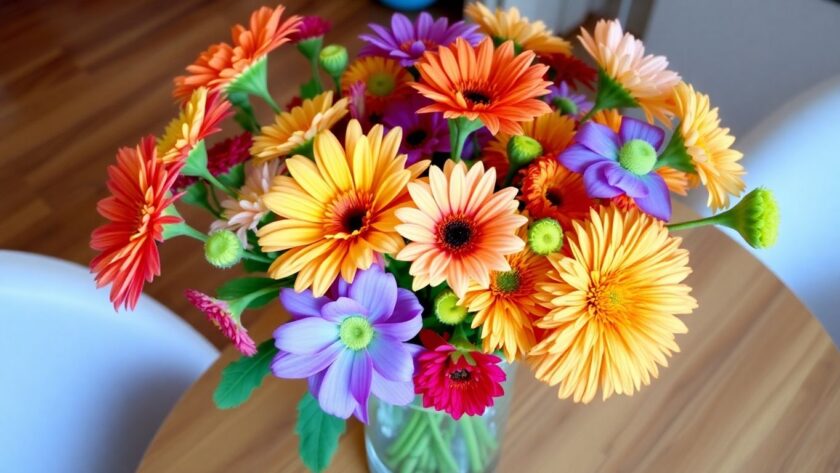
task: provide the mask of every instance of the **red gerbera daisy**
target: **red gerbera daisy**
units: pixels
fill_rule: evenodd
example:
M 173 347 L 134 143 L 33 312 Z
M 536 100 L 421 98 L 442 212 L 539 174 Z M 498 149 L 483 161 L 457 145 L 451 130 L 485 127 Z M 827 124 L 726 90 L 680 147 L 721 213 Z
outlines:
M 101 253 L 90 262 L 91 271 L 96 274 L 96 281 L 98 288 L 112 283 L 110 298 L 116 310 L 121 305 L 130 309 L 134 309 L 142 292 L 144 282 L 149 282 L 160 273 L 160 262 L 157 243 L 163 241 L 164 224 L 175 224 L 181 221 L 179 217 L 166 215 L 165 210 L 178 198 L 169 192 L 183 164 L 177 162 L 167 166 L 157 159 L 154 135 L 142 139 L 136 148 L 121 148 L 117 154 L 117 163 L 108 168 L 109 180 L 107 186 L 112 195 L 99 201 L 97 208 L 99 214 L 111 221 L 94 230 L 91 236 L 91 247 Z
M 464 353 L 430 330 L 423 330 L 420 334 L 421 341 L 427 350 L 419 355 L 414 379 L 415 393 L 422 395 L 423 406 L 427 408 L 432 407 L 439 411 L 445 411 L 457 420 L 463 415 L 482 415 L 487 407 L 493 406 L 495 398 L 505 394 L 501 384 L 506 378 L 506 373 L 497 365 L 502 361 L 499 357 L 475 351 Z

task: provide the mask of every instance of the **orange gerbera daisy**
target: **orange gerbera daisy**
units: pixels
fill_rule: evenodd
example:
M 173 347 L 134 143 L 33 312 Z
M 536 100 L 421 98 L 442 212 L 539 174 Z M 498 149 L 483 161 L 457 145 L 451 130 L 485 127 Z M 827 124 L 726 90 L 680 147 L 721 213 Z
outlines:
M 395 215 L 402 223 L 395 228 L 403 236 L 412 241 L 395 257 L 399 260 L 412 262 L 409 272 L 414 277 L 412 289 L 417 290 L 428 285 L 436 286 L 446 281 L 458 297 L 463 296 L 470 282 L 474 281 L 482 287 L 489 287 L 491 271 L 509 271 L 511 267 L 503 256 L 521 251 L 525 242 L 517 236 L 517 229 L 527 222 L 527 218 L 517 213 L 516 189 L 511 187 L 493 193 L 496 177 L 494 168 L 485 172 L 483 164 L 479 162 L 469 169 L 461 162 L 447 161 L 443 170 L 436 166 L 430 167 L 429 182 L 412 182 L 407 186 L 415 206 L 398 209 Z
M 405 168 L 406 155 L 397 153 L 403 132 L 397 127 L 383 136 L 383 126 L 377 125 L 365 136 L 358 121 L 352 119 L 347 128 L 344 148 L 329 130 L 319 134 L 314 139 L 314 160 L 301 156 L 288 157 L 286 163 L 290 176 L 275 176 L 271 189 L 263 198 L 263 203 L 280 218 L 258 230 L 260 246 L 264 252 L 285 251 L 270 267 L 268 273 L 272 278 L 280 279 L 297 273 L 294 289 L 299 292 L 311 287 L 315 296 L 322 296 L 340 273 L 345 281 L 352 282 L 357 270 L 370 268 L 376 253 L 397 253 L 405 243 L 394 228 L 399 223 L 395 216 L 395 210 L 410 203 L 405 185 L 424 171 L 429 162 L 423 161 Z
M 656 169 L 656 173 L 662 177 L 666 185 L 670 191 L 683 196 L 687 195 L 688 191 L 692 186 L 691 180 L 689 174 L 667 166 Z M 592 116 L 592 120 L 597 123 L 604 125 L 612 129 L 615 133 L 619 133 L 622 120 L 622 115 L 618 110 L 612 109 L 598 111 Z M 612 199 L 614 201 L 620 201 L 622 208 L 636 208 L 635 204 L 632 199 L 623 195 Z
M 683 281 L 690 273 L 687 250 L 680 248 L 681 239 L 671 236 L 662 222 L 634 209 L 626 213 L 614 207 L 592 209 L 589 220 L 573 222 L 574 231 L 566 233 L 568 252 L 552 254 L 548 257 L 554 269 L 549 273 L 550 283 L 543 285 L 539 298 L 549 312 L 535 323 L 544 333 L 529 355 L 537 378 L 552 386 L 559 385 L 559 397 L 586 403 L 592 400 L 600 386 L 604 400 L 614 393 L 629 395 L 658 376 L 658 365 L 667 366 L 667 356 L 679 351 L 674 334 L 687 332 L 687 328 L 677 315 L 691 313 L 697 305 Z
M 708 95 L 696 92 L 692 86 L 682 82 L 674 89 L 673 100 L 673 109 L 679 121 L 677 130 L 682 138 L 686 149 L 696 170 L 696 175 L 688 175 L 693 186 L 699 180 L 707 189 L 709 193 L 707 204 L 714 212 L 730 206 L 730 196 L 739 196 L 745 191 L 745 184 L 742 177 L 746 173 L 740 162 L 743 156 L 741 152 L 731 148 L 735 140 L 727 128 L 721 127 L 717 108 L 711 108 Z
M 465 9 L 465 16 L 479 25 L 481 31 L 491 37 L 498 44 L 511 39 L 518 50 L 531 50 L 540 55 L 553 54 L 571 55 L 571 45 L 568 41 L 553 35 L 542 21 L 531 22 L 527 17 L 523 17 L 515 6 L 505 10 L 497 8 L 494 14 L 486 6 L 480 3 L 470 3 Z
M 670 112 L 668 104 L 673 89 L 679 82 L 680 78 L 678 74 L 667 69 L 668 61 L 664 56 L 645 55 L 645 50 L 642 42 L 629 33 L 624 33 L 618 20 L 607 21 L 601 20 L 596 23 L 593 36 L 583 28 L 579 39 L 583 46 L 597 63 L 606 77 L 616 82 L 644 112 L 649 121 L 655 118 L 667 123 Z
M 515 56 L 513 43 L 509 41 L 494 49 L 491 38 L 486 38 L 475 48 L 462 38 L 458 38 L 455 42 L 447 47 L 440 46 L 437 52 L 427 52 L 416 64 L 422 82 L 410 84 L 420 93 L 435 102 L 418 110 L 419 113 L 443 112 L 445 119 L 463 117 L 469 120 L 480 120 L 494 136 L 500 131 L 510 134 L 522 134 L 522 128 L 519 123 L 527 121 L 551 111 L 549 105 L 537 98 L 549 93 L 547 86 L 552 83 L 543 80 L 548 66 L 533 63 L 535 55 L 529 50 Z
M 548 217 L 553 219 L 560 223 L 564 230 L 571 230 L 571 220 L 585 218 L 588 214 L 593 202 L 588 195 L 581 175 L 570 171 L 560 164 L 554 156 L 547 156 L 530 164 L 525 170 L 521 188 L 522 192 L 521 197 L 530 216 L 535 220 Z
M 111 165 L 108 170 L 109 178 L 107 185 L 111 195 L 99 201 L 96 211 L 110 221 L 93 231 L 91 238 L 91 247 L 100 253 L 90 263 L 91 271 L 96 274 L 97 288 L 111 284 L 110 298 L 116 310 L 120 305 L 133 310 L 142 292 L 144 282 L 149 282 L 160 273 L 160 262 L 157 243 L 163 241 L 163 229 L 165 224 L 175 224 L 181 221 L 179 217 L 166 215 L 165 211 L 178 197 L 171 195 L 170 190 L 183 163 L 177 163 L 167 166 L 156 157 L 155 137 L 148 136 L 135 148 L 123 148 L 118 151 L 115 165 Z
M 351 63 L 341 77 L 342 96 L 351 96 L 351 86 L 358 83 L 364 84 L 364 90 L 366 101 L 366 106 L 379 110 L 390 100 L 407 95 L 411 92 L 410 84 L 412 80 L 410 73 L 400 65 L 398 61 L 380 57 L 373 56 L 360 58 Z
M 559 153 L 566 149 L 574 138 L 576 122 L 571 117 L 559 114 L 552 111 L 525 122 L 521 123 L 522 134 L 536 140 L 542 147 L 542 156 L 556 158 Z M 487 167 L 492 166 L 496 168 L 497 176 L 500 180 L 506 176 L 509 166 L 509 160 L 507 154 L 508 144 L 513 135 L 506 133 L 499 133 L 489 142 L 482 152 L 482 159 Z
M 304 100 L 302 104 L 293 108 L 289 111 L 278 114 L 274 124 L 262 127 L 260 135 L 255 137 L 250 151 L 258 163 L 264 162 L 275 158 L 292 154 L 312 154 L 304 149 L 311 149 L 312 141 L 317 134 L 332 127 L 348 113 L 348 99 L 344 98 L 333 104 L 333 91 L 327 91 L 311 99 Z
M 187 100 L 196 88 L 204 86 L 212 90 L 223 89 L 256 63 L 260 61 L 271 51 L 289 41 L 289 36 L 297 31 L 301 17 L 294 15 L 280 23 L 285 7 L 281 5 L 274 8 L 262 7 L 251 14 L 248 28 L 237 24 L 231 29 L 233 44 L 221 43 L 211 45 L 206 51 L 202 52 L 194 62 L 186 68 L 188 74 L 174 78 L 175 87 L 172 96 L 181 101 Z
M 168 163 L 186 158 L 189 153 L 196 144 L 208 136 L 221 130 L 219 123 L 232 113 L 231 104 L 218 92 L 209 92 L 205 86 L 195 89 L 189 101 L 184 104 L 178 117 L 172 120 L 167 126 L 157 146 L 157 153 L 161 162 Z
M 535 254 L 527 247 L 519 252 L 506 257 L 511 269 L 507 271 L 493 271 L 489 287 L 483 287 L 473 282 L 459 304 L 475 314 L 472 324 L 473 328 L 481 327 L 481 335 L 483 342 L 483 349 L 487 354 L 502 349 L 508 360 L 512 361 L 528 353 L 535 343 L 533 321 L 548 312 L 535 298 L 540 287 L 549 281 L 547 275 L 552 267 L 545 257 Z M 524 237 L 522 231 L 519 236 Z

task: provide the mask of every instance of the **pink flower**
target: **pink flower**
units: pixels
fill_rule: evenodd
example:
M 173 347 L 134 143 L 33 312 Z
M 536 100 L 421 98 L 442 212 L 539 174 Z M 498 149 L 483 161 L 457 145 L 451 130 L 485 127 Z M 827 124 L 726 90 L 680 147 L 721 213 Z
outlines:
M 318 16 L 305 16 L 301 21 L 297 31 L 290 34 L 290 40 L 294 43 L 310 39 L 324 36 L 331 28 L 331 23 L 327 20 Z
M 190 303 L 206 315 L 209 320 L 232 342 L 238 351 L 247 356 L 253 356 L 257 351 L 256 344 L 242 325 L 240 319 L 240 314 L 232 311 L 226 302 L 215 299 L 199 291 L 188 288 L 185 292 L 185 296 Z
M 432 407 L 439 411 L 445 411 L 457 420 L 464 414 L 471 415 L 482 415 L 486 408 L 494 405 L 494 398 L 505 394 L 501 384 L 506 378 L 506 373 L 497 365 L 502 361 L 499 357 L 475 351 L 464 353 L 430 330 L 422 330 L 419 337 L 427 350 L 418 355 L 416 372 L 414 377 L 415 393 L 422 395 L 423 406 L 427 408 Z

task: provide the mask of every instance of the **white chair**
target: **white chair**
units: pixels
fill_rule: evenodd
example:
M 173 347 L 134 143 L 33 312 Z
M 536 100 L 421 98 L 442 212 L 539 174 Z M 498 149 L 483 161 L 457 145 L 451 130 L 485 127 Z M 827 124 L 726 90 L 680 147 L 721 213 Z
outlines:
M 96 290 L 88 268 L 45 256 L 0 250 L 0 472 L 24 472 L 130 472 L 135 470 L 149 441 L 182 393 L 218 356 L 217 350 L 182 320 L 148 296 L 141 297 L 136 311 L 115 313 L 104 290 Z
M 779 276 L 820 320 L 838 345 L 840 345 L 840 197 L 837 193 L 840 185 L 840 75 L 792 98 L 736 142 L 736 148 L 743 152 L 748 189 L 763 185 L 773 190 L 779 202 L 781 219 L 779 239 L 775 247 L 764 250 L 753 250 L 754 254 Z M 691 199 L 691 206 L 707 215 L 703 192 L 698 190 Z

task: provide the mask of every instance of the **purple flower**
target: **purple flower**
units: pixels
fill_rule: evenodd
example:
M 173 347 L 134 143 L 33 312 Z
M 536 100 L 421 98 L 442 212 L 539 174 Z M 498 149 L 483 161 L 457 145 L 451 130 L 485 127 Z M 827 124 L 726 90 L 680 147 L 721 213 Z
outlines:
M 447 121 L 441 113 L 416 113 L 419 109 L 433 102 L 418 94 L 413 94 L 404 100 L 391 102 L 386 106 L 382 120 L 383 125 L 389 129 L 400 126 L 404 132 L 399 152 L 407 154 L 407 165 L 411 165 L 422 159 L 430 159 L 435 152 L 449 153 L 450 149 L 450 135 Z
M 558 85 L 553 85 L 549 86 L 549 95 L 545 96 L 545 100 L 557 110 L 561 111 L 565 115 L 569 115 L 575 117 L 581 117 L 591 109 L 593 104 L 584 94 L 576 93 L 571 90 L 566 82 L 562 82 Z
M 272 362 L 271 369 L 278 378 L 308 378 L 310 392 L 318 399 L 320 407 L 326 412 L 345 419 L 354 414 L 363 422 L 367 422 L 368 415 L 367 408 L 369 396 L 373 394 L 387 403 L 404 406 L 414 399 L 412 377 L 414 369 L 413 356 L 421 347 L 406 343 L 418 333 L 422 326 L 421 314 L 423 309 L 416 296 L 410 291 L 397 287 L 395 278 L 374 264 L 370 269 L 358 272 L 352 284 L 346 284 L 341 277 L 324 297 L 314 297 L 310 289 L 298 294 L 293 289 L 283 289 L 279 297 L 284 306 L 293 316 L 293 320 L 279 327 L 274 333 L 275 343 L 279 351 Z
M 456 22 L 450 26 L 447 18 L 440 18 L 436 20 L 427 12 L 422 12 L 414 24 L 404 15 L 396 13 L 392 17 L 390 30 L 380 25 L 374 24 L 368 24 L 374 33 L 359 36 L 367 43 L 360 52 L 358 56 L 378 56 L 387 57 L 398 60 L 403 67 L 410 67 L 428 50 L 433 50 L 440 46 L 445 46 L 455 41 L 456 37 L 462 37 L 472 45 L 477 45 L 484 36 L 477 32 L 478 26 L 467 24 L 462 21 Z
M 575 143 L 565 150 L 558 158 L 569 170 L 583 174 L 584 183 L 589 196 L 595 198 L 613 198 L 624 194 L 631 198 L 641 210 L 653 216 L 666 221 L 671 217 L 671 205 L 669 191 L 664 181 L 654 170 L 658 150 L 664 140 L 664 133 L 662 129 L 632 118 L 623 117 L 618 135 L 606 126 L 591 122 L 587 122 L 581 126 L 575 137 Z

